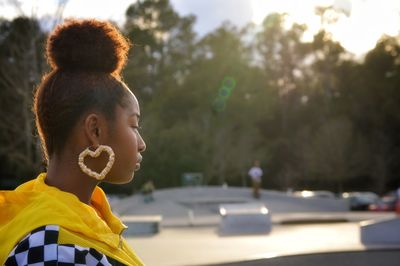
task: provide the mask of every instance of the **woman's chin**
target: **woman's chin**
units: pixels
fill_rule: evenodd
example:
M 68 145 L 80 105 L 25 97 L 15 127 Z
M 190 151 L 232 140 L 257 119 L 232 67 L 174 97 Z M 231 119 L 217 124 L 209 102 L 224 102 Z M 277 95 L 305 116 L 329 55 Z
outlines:
M 105 182 L 113 184 L 125 184 L 129 183 L 133 180 L 134 176 L 134 171 L 132 174 L 122 178 L 120 177 L 121 178 L 116 178 L 105 180 L 103 181 Z

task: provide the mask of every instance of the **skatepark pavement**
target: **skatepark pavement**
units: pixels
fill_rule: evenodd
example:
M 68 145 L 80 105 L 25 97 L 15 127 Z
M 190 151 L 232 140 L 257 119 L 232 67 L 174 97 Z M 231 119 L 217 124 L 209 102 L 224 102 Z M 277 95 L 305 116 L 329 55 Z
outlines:
M 174 265 L 211 265 L 219 263 L 237 263 L 250 260 L 272 258 L 287 255 L 340 251 L 360 251 L 372 248 L 376 249 L 387 248 L 387 246 L 364 246 L 360 240 L 360 221 L 395 217 L 394 213 L 348 212 L 348 203 L 343 199 L 320 198 L 298 198 L 283 192 L 262 190 L 260 200 L 253 200 L 250 189 L 244 188 L 194 187 L 159 190 L 154 193 L 155 201 L 146 204 L 140 194 L 117 200 L 110 200 L 114 212 L 121 216 L 133 216 L 137 217 L 156 215 L 162 217 L 160 233 L 138 236 L 127 236 L 128 242 L 147 265 L 163 266 Z M 256 202 L 265 204 L 270 211 L 273 225 L 272 230 L 269 234 L 223 236 L 218 231 L 218 225 L 220 221 L 219 204 L 240 203 L 247 203 Z
M 138 216 L 161 215 L 162 219 L 161 226 L 166 227 L 197 226 L 210 226 L 219 224 L 220 219 L 219 208 L 220 204 L 235 203 L 247 203 L 251 202 L 262 203 L 266 206 L 272 215 L 272 221 L 274 224 L 335 222 L 358 221 L 373 219 L 383 216 L 381 213 L 363 212 L 349 212 L 349 206 L 347 201 L 343 199 L 319 198 L 303 198 L 290 195 L 284 192 L 266 190 L 262 190 L 260 199 L 256 200 L 252 198 L 250 189 L 246 188 L 199 187 L 188 187 L 186 188 L 178 188 L 159 190 L 154 193 L 154 201 L 148 203 L 144 202 L 142 194 L 135 195 L 118 200 L 111 200 L 111 205 L 115 213 L 120 216 L 128 216 L 133 215 Z M 386 218 L 392 214 L 383 214 Z

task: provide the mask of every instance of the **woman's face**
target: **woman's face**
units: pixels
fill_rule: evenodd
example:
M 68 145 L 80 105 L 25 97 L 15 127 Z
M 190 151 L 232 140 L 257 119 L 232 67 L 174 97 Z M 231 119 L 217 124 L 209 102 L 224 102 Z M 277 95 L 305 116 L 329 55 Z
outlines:
M 115 120 L 107 142 L 107 144 L 111 146 L 115 154 L 115 162 L 104 181 L 117 184 L 129 183 L 132 179 L 135 171 L 139 170 L 142 158 L 141 153 L 145 150 L 146 146 L 139 132 L 139 125 L 140 111 L 138 102 L 135 96 L 129 91 L 126 97 L 126 105 L 124 108 L 117 104 L 115 115 Z

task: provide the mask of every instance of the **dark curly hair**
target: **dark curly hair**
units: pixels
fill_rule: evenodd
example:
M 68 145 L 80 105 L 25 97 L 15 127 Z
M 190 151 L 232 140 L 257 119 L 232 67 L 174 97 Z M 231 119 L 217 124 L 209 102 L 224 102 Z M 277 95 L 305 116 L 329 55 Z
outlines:
M 109 121 L 113 122 L 117 103 L 124 107 L 124 100 L 129 88 L 121 81 L 120 73 L 126 61 L 130 43 L 111 23 L 97 20 L 79 20 L 71 19 L 57 27 L 47 40 L 47 59 L 53 70 L 44 76 L 36 91 L 34 101 L 34 111 L 36 124 L 41 141 L 44 154 L 47 159 L 62 151 L 71 131 L 81 116 L 87 111 L 94 110 L 103 113 Z

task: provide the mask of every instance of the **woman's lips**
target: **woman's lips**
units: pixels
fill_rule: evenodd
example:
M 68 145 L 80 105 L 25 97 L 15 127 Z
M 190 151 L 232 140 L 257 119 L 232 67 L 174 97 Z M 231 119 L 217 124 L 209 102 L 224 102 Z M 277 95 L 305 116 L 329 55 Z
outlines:
M 142 160 L 142 157 L 139 153 L 138 155 L 138 159 L 135 166 L 135 171 L 138 171 L 140 168 L 140 164 Z
M 135 171 L 138 171 L 140 168 L 140 163 L 136 163 L 135 167 Z

